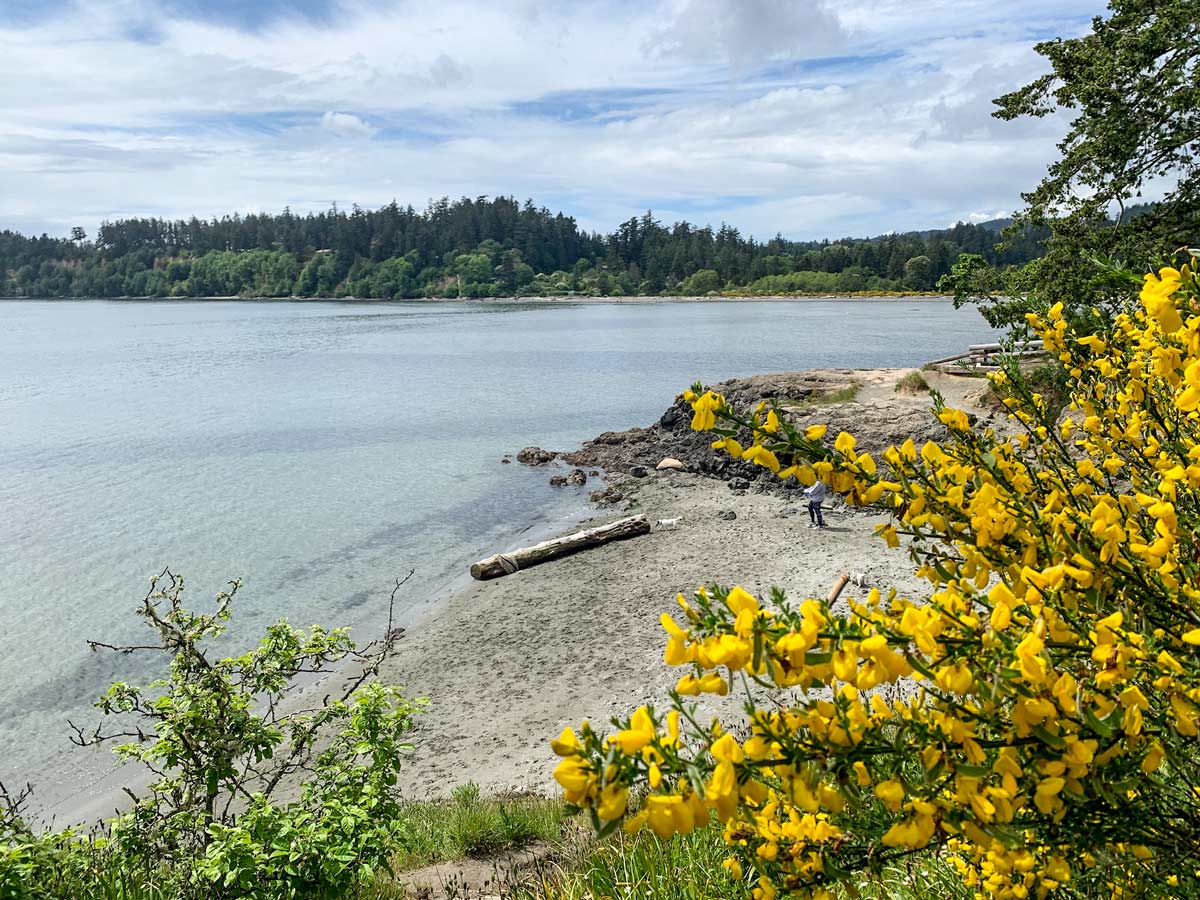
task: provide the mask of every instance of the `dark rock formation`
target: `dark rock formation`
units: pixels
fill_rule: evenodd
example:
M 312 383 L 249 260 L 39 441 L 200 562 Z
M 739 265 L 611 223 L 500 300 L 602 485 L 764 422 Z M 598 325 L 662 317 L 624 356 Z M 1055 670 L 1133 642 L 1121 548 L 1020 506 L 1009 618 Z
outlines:
M 927 440 L 945 439 L 945 429 L 933 416 L 927 406 L 906 401 L 884 401 L 821 403 L 821 398 L 841 390 L 853 383 L 853 372 L 788 373 L 735 379 L 714 386 L 736 409 L 749 411 L 761 400 L 777 403 L 788 421 L 799 429 L 815 424 L 828 424 L 829 443 L 841 430 L 856 435 L 859 450 L 872 453 L 878 461 L 881 450 L 911 437 L 919 446 Z M 728 481 L 732 490 L 800 490 L 796 481 L 780 482 L 761 467 L 710 448 L 714 435 L 691 431 L 692 410 L 680 397 L 652 426 L 603 433 L 574 452 L 561 455 L 569 464 L 645 476 L 666 456 L 678 460 L 690 471 Z
M 547 464 L 557 458 L 559 454 L 534 446 L 521 449 L 516 458 L 519 463 L 531 466 L 535 466 Z

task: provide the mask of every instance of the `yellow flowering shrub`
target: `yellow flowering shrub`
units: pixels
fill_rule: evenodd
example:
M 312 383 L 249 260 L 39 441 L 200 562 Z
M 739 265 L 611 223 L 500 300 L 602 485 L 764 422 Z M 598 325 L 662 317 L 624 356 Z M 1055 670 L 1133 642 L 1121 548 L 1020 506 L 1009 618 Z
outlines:
M 665 663 L 684 669 L 665 714 L 643 706 L 605 735 L 588 725 L 564 731 L 551 745 L 562 759 L 554 773 L 569 802 L 589 811 L 598 827 L 650 828 L 664 838 L 718 818 L 730 849 L 729 875 L 753 883 L 755 897 L 831 898 L 834 885 L 914 854 L 942 853 L 981 898 L 1046 898 L 1090 887 L 1103 896 L 1200 896 L 1200 426 L 1200 295 L 1193 266 L 1147 275 L 1139 307 L 1088 336 L 1076 336 L 1057 308 L 1029 320 L 1069 376 L 1071 402 L 1061 418 L 1015 378 L 1002 374 L 1017 433 L 1004 439 L 936 400 L 933 412 L 948 429 L 945 441 L 891 447 L 876 461 L 845 432 L 830 439 L 822 425 L 798 431 L 774 410 L 737 411 L 714 392 L 689 391 L 694 429 L 714 432 L 714 447 L 809 485 L 819 478 L 854 504 L 879 504 L 892 512 L 877 532 L 892 548 L 904 542 L 929 590 L 921 599 L 873 591 L 837 612 L 825 599 L 758 598 L 739 587 L 708 586 L 664 616 Z M 747 719 L 736 724 L 698 722 L 690 697 L 745 690 Z

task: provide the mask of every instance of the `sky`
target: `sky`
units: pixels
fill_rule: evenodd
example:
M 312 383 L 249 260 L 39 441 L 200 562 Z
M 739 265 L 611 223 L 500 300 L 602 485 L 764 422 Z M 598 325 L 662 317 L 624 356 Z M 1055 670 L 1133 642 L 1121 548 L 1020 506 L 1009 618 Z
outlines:
M 1068 122 L 1061 116 L 1005 123 L 991 117 L 992 99 L 1047 71 L 1032 47 L 1038 40 L 1082 34 L 1104 7 L 1102 0 L 607 0 L 600 2 L 534 0 L 0 0 L 0 228 L 56 235 L 125 216 L 204 217 L 239 212 L 381 206 L 393 200 L 421 208 L 438 196 L 508 195 L 575 216 L 584 229 L 606 231 L 649 208 L 663 222 L 727 223 L 761 239 L 861 236 L 984 220 L 1012 212 L 1052 160 Z

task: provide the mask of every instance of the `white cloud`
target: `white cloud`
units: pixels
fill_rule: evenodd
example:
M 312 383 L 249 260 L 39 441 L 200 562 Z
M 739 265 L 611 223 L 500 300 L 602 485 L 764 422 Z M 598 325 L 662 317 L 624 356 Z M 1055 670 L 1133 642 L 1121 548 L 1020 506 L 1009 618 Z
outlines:
M 1052 120 L 1006 123 L 990 118 L 991 100 L 1044 70 L 1031 44 L 1044 34 L 1081 32 L 1102 0 L 998 4 L 974 0 L 844 0 L 836 5 L 808 0 L 613 0 L 609 4 L 444 2 L 438 4 L 339 2 L 336 16 L 283 18 L 250 32 L 214 21 L 171 18 L 151 0 L 79 0 L 70 13 L 21 29 L 0 24 L 0 103 L 7 115 L 0 137 L 0 226 L 58 233 L 120 215 L 214 215 L 237 210 L 379 205 L 393 199 L 420 206 L 430 197 L 509 193 L 575 214 L 586 227 L 605 230 L 651 206 L 664 220 L 726 221 L 758 236 L 837 236 L 939 226 L 984 210 L 1013 210 L 1053 157 L 1062 124 Z M 138 42 L 127 29 L 130 21 L 155 38 Z
M 743 69 L 774 60 L 799 55 L 829 55 L 844 45 L 845 34 L 838 18 L 821 0 L 686 0 L 668 25 L 653 34 L 646 45 L 651 52 L 667 55 L 676 53 L 706 61 L 724 61 Z
M 436 57 L 429 68 L 429 76 L 431 84 L 435 87 L 442 88 L 469 84 L 471 80 L 471 72 L 470 67 L 456 61 L 444 52 Z
M 959 221 L 976 224 L 1007 217 L 1010 213 L 1010 210 L 999 209 L 990 211 L 976 211 L 969 213 Z
M 355 137 L 371 137 L 379 130 L 372 126 L 356 115 L 334 111 L 326 111 L 320 119 L 320 126 L 323 130 L 340 136 Z

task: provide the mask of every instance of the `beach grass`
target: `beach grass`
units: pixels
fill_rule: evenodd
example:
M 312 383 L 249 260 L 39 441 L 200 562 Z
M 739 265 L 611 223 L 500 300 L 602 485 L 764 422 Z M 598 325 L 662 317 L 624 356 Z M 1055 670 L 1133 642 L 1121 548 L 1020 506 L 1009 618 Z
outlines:
M 857 382 L 853 382 L 841 388 L 827 393 L 815 394 L 805 399 L 802 403 L 798 404 L 799 408 L 804 409 L 814 407 L 827 406 L 855 401 L 863 386 Z
M 894 389 L 896 393 L 917 394 L 922 394 L 927 393 L 931 390 L 929 384 L 919 371 L 914 370 L 908 373 L 899 379 Z
M 402 812 L 405 845 L 394 860 L 394 867 L 401 871 L 448 860 L 470 857 L 485 857 L 527 846 L 535 842 L 557 843 L 562 832 L 564 808 L 560 801 L 531 794 L 519 794 L 484 797 L 475 783 L 468 783 L 455 789 L 447 802 L 411 802 Z
M 660 839 L 647 829 L 632 836 L 619 833 L 602 842 L 581 841 L 550 867 L 536 873 L 535 883 L 515 892 L 517 900 L 591 900 L 595 898 L 616 897 L 643 900 L 744 900 L 750 896 L 749 885 L 734 881 L 721 864 L 728 854 L 722 838 L 722 826 L 714 824 L 668 840 Z
M 715 822 L 688 834 L 662 840 L 646 829 L 631 837 L 619 833 L 606 841 L 580 843 L 574 851 L 568 851 L 550 867 L 544 867 L 509 895 L 516 900 L 596 900 L 619 897 L 623 900 L 749 900 L 754 886 L 752 875 L 735 881 L 722 865 L 729 852 L 722 836 L 723 826 Z M 845 900 L 972 900 L 973 892 L 962 884 L 948 863 L 935 856 L 891 866 L 874 876 L 865 876 L 852 886 L 838 886 L 835 893 Z

